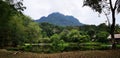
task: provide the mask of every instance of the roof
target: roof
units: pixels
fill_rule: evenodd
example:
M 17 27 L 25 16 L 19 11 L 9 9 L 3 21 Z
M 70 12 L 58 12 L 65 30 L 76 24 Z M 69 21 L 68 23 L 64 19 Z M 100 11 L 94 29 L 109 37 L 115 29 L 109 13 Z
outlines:
M 116 38 L 120 38 L 120 34 L 114 34 L 115 39 Z M 110 36 L 109 34 L 108 39 L 111 39 L 111 35 Z

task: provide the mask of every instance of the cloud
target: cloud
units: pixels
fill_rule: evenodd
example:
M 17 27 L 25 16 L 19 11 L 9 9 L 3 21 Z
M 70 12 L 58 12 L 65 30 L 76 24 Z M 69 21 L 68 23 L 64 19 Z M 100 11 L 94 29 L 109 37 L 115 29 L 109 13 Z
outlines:
M 27 8 L 24 12 L 24 14 L 28 15 L 34 19 L 38 19 L 43 16 L 47 16 L 51 13 L 55 12 L 59 12 L 66 15 L 71 15 L 78 19 L 79 19 L 80 22 L 87 24 L 96 24 L 97 25 L 101 23 L 104 23 L 106 19 L 104 15 L 101 15 L 101 17 L 98 17 L 98 13 L 95 12 L 88 7 L 82 7 L 83 3 L 83 0 L 24 0 L 24 4 Z

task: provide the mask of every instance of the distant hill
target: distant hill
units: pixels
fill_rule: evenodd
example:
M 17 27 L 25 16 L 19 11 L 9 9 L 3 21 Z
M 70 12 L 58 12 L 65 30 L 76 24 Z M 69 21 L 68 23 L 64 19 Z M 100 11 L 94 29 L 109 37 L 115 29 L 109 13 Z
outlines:
M 66 16 L 60 13 L 57 12 L 53 13 L 49 15 L 46 17 L 42 17 L 39 19 L 34 21 L 40 23 L 45 22 L 56 25 L 61 26 L 80 26 L 85 25 L 81 23 L 77 20 L 79 19 L 77 19 L 72 16 Z

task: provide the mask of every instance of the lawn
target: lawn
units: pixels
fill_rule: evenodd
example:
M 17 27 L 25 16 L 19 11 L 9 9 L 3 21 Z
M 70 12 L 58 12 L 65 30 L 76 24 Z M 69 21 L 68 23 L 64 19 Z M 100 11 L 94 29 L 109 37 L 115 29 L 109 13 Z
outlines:
M 27 52 L 13 51 L 8 51 L 4 49 L 0 49 L 0 58 L 120 58 L 120 50 L 100 50 L 102 51 L 98 50 L 96 50 L 92 51 L 94 50 L 88 51 L 77 51 L 65 52 L 59 53 L 45 54 L 35 53 Z

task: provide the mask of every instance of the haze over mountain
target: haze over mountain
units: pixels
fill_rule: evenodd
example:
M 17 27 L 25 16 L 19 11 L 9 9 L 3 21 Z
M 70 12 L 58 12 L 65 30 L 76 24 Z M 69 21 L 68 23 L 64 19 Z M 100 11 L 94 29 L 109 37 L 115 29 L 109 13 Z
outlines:
M 79 19 L 77 19 L 72 16 L 64 15 L 58 12 L 57 12 L 50 14 L 46 17 L 42 17 L 39 19 L 34 21 L 40 23 L 41 23 L 45 22 L 56 25 L 61 26 L 80 26 L 85 25 L 81 23 L 77 20 Z

